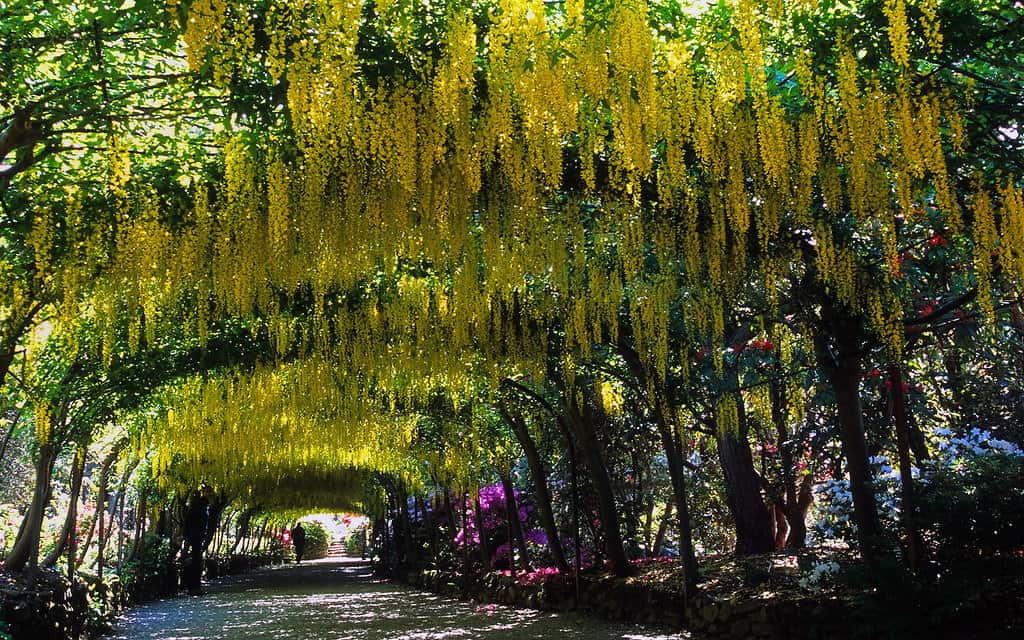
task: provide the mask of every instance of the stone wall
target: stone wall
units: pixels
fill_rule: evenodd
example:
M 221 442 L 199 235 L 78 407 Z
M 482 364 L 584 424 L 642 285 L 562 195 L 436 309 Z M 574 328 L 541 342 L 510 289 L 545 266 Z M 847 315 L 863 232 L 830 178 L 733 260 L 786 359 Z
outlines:
M 842 605 L 839 601 L 802 599 L 774 593 L 748 599 L 731 601 L 702 596 L 686 606 L 681 595 L 642 584 L 634 584 L 608 576 L 581 576 L 578 597 L 573 576 L 554 576 L 539 584 L 523 584 L 504 574 L 496 573 L 465 577 L 459 573 L 428 570 L 406 574 L 405 580 L 408 584 L 441 594 L 472 600 L 547 611 L 579 610 L 610 620 L 655 625 L 678 629 L 685 628 L 700 639 L 786 640 L 837 639 L 849 635 L 843 624 Z

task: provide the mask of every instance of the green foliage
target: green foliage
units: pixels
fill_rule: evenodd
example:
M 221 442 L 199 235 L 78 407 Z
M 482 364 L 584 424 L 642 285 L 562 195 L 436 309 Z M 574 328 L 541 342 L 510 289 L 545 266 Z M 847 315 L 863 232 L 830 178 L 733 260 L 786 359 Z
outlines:
M 302 523 L 306 533 L 306 546 L 303 555 L 304 559 L 316 559 L 325 557 L 327 555 L 330 542 L 329 534 L 319 522 L 311 521 L 307 521 Z
M 943 562 L 957 560 L 969 561 L 1012 553 L 1024 547 L 1024 529 L 1019 520 L 1024 511 L 1024 457 L 1001 455 L 971 455 L 962 459 L 956 467 L 939 467 L 930 476 L 929 482 L 922 487 L 919 493 L 917 518 L 922 530 L 935 550 L 937 558 Z
M 345 544 L 347 554 L 353 556 L 361 556 L 365 554 L 366 545 L 367 527 L 362 525 L 361 527 L 350 529 Z
M 173 593 L 177 585 L 177 568 L 175 560 L 175 551 L 171 546 L 169 539 L 150 534 L 147 534 L 146 539 L 144 558 L 134 557 L 127 562 L 119 574 L 123 589 L 133 600 L 141 601 L 167 593 Z

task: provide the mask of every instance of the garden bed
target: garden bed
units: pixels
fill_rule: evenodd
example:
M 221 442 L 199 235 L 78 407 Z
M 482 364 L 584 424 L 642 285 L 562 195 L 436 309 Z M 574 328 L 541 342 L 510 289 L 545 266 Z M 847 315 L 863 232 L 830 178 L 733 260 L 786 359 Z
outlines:
M 28 581 L 25 575 L 0 571 L 0 640 L 72 640 L 98 637 L 108 630 L 112 619 L 129 605 L 175 594 L 178 589 L 176 564 L 161 570 L 148 572 L 145 579 L 126 584 L 115 575 L 108 575 L 102 583 L 92 576 L 82 575 L 73 583 L 64 576 L 49 570 L 38 571 L 35 580 Z M 210 579 L 247 572 L 282 560 L 276 556 L 246 554 L 231 556 L 216 556 L 205 559 L 206 578 Z
M 738 638 L 756 640 L 788 639 L 899 638 L 919 637 L 969 639 L 1018 637 L 1024 627 L 1024 577 L 1010 564 L 1002 574 L 970 581 L 970 594 L 961 588 L 919 587 L 914 592 L 896 576 L 886 577 L 891 568 L 880 568 L 873 574 L 879 584 L 890 581 L 891 592 L 866 585 L 858 587 L 834 579 L 837 573 L 856 572 L 854 558 L 847 552 L 832 549 L 791 554 L 781 553 L 739 559 L 726 556 L 703 558 L 700 594 L 687 604 L 682 595 L 682 564 L 668 557 L 634 562 L 634 575 L 620 579 L 601 569 L 581 572 L 578 596 L 574 576 L 547 569 L 514 575 L 507 571 L 467 576 L 455 571 L 427 570 L 405 574 L 405 582 L 424 589 L 477 602 L 551 611 L 581 610 L 601 618 L 688 630 L 701 639 Z

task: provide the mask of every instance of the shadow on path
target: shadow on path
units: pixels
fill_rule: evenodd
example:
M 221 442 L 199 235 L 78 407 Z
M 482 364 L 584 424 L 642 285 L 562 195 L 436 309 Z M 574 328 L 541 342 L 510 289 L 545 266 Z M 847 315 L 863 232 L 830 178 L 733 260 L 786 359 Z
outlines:
M 683 635 L 667 635 L 637 627 L 592 620 L 573 614 L 551 614 L 492 605 L 476 606 L 373 578 L 368 561 L 333 557 L 322 560 L 264 569 L 242 576 L 230 577 L 207 586 L 207 595 L 200 597 L 182 597 L 154 602 L 135 608 L 119 619 L 109 640 L 281 640 L 285 638 L 308 638 L 316 640 L 412 640 L 449 638 L 470 639 L 475 638 L 504 639 L 545 638 L 575 640 L 663 640 L 688 637 Z

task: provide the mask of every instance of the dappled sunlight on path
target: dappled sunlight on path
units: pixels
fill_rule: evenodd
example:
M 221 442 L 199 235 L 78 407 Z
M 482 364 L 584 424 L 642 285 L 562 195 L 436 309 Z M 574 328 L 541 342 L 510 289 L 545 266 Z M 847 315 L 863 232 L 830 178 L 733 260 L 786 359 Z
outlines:
M 689 637 L 588 619 L 578 615 L 554 614 L 489 605 L 480 607 L 374 579 L 367 563 L 349 559 L 331 558 L 301 564 L 265 569 L 243 576 L 229 578 L 209 587 L 207 596 L 183 597 L 155 602 L 135 608 L 117 622 L 111 640 L 280 640 L 284 638 L 309 638 L 319 640 L 383 640 L 557 638 L 571 640 L 669 640 Z

